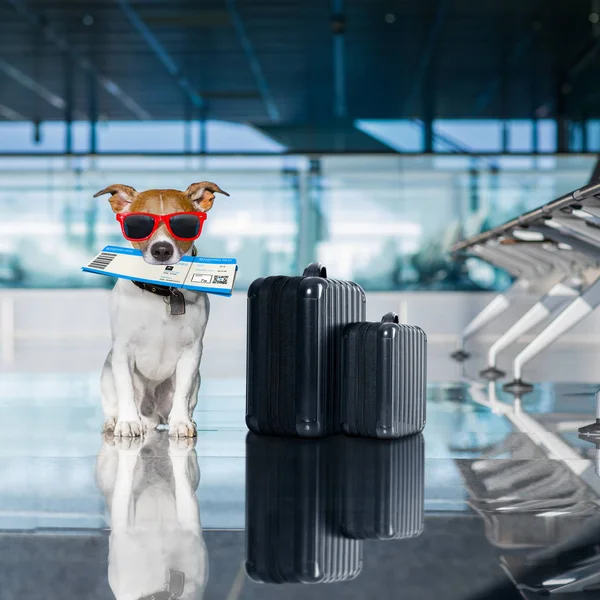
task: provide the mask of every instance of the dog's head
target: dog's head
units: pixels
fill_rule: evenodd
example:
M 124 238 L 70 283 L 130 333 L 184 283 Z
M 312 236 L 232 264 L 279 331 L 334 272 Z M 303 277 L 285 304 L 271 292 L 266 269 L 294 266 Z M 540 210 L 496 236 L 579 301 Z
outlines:
M 106 194 L 111 194 L 109 201 L 114 212 L 118 214 L 131 213 L 148 213 L 156 215 L 166 215 L 175 213 L 194 212 L 206 212 L 212 208 L 216 192 L 229 196 L 217 184 L 206 181 L 191 184 L 185 191 L 166 189 L 155 189 L 138 192 L 130 186 L 119 184 L 110 185 L 94 195 L 96 197 Z M 150 264 L 160 264 L 169 265 L 178 263 L 183 256 L 191 250 L 194 240 L 181 240 L 174 237 L 162 222 L 147 240 L 139 241 L 132 241 L 132 245 L 141 251 L 145 261 Z

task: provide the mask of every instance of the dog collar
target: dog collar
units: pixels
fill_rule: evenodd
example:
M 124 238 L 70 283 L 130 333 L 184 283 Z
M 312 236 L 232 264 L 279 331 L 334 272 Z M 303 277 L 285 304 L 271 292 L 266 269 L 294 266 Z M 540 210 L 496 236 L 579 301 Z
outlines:
M 168 286 L 164 286 L 142 282 L 136 280 L 132 280 L 132 283 L 142 290 L 170 299 L 169 300 L 171 315 L 182 315 L 186 313 L 185 300 L 182 292 L 176 288 Z M 192 256 L 197 256 L 197 251 L 195 246 L 192 247 Z

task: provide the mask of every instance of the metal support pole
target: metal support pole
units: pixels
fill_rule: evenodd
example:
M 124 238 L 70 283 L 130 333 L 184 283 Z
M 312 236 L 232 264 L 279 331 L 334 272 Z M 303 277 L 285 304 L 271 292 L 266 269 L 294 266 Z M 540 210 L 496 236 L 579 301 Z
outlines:
M 560 313 L 515 359 L 513 366 L 514 381 L 504 386 L 505 390 L 512 393 L 525 393 L 531 391 L 533 385 L 522 382 L 522 375 L 523 367 L 564 334 L 580 322 L 600 304 L 600 278 L 593 283 Z
M 300 244 L 298 251 L 300 268 L 317 259 L 317 245 L 319 241 L 323 236 L 322 197 L 321 164 L 319 158 L 313 158 L 310 162 L 309 169 L 306 180 L 306 186 L 304 194 L 301 197 L 301 211 L 300 234 L 299 238 Z
M 346 118 L 347 114 L 346 83 L 345 60 L 345 35 L 346 25 L 344 11 L 344 0 L 333 0 L 332 7 L 333 12 L 332 21 L 333 43 L 333 63 L 334 85 L 334 116 L 339 119 Z
M 506 155 L 509 151 L 510 141 L 508 121 L 505 117 L 502 121 L 502 153 Z
M 544 320 L 553 312 L 562 308 L 577 295 L 577 290 L 562 281 L 557 284 L 503 334 L 490 348 L 488 352 L 488 368 L 482 371 L 479 375 L 492 381 L 500 378 L 506 374 L 496 367 L 498 354 L 514 343 L 522 336 Z
M 199 152 L 202 156 L 207 153 L 207 134 L 206 111 L 204 107 L 200 110 L 199 127 Z
M 429 81 L 429 77 L 426 78 L 427 83 L 423 88 L 423 110 L 424 114 L 423 123 L 424 151 L 426 153 L 433 153 L 434 149 L 434 130 L 433 126 L 434 116 L 434 104 L 432 87 Z
M 73 118 L 73 105 L 74 101 L 73 86 L 73 82 L 74 74 L 72 57 L 66 53 L 64 54 L 65 98 L 66 103 L 65 108 L 65 154 L 72 154 L 73 148 L 72 124 Z
M 466 340 L 473 336 L 491 322 L 508 309 L 511 304 L 509 292 L 499 294 L 492 299 L 492 301 L 469 322 L 462 332 L 460 338 L 459 349 L 450 355 L 451 357 L 460 362 L 465 360 L 470 357 L 469 353 L 465 351 L 465 344 Z
M 471 214 L 475 213 L 479 210 L 480 206 L 479 183 L 479 171 L 473 164 L 469 171 L 469 190 L 470 204 L 469 208 Z
M 296 211 L 296 221 L 298 225 L 296 240 L 296 251 L 292 268 L 292 273 L 301 273 L 302 265 L 304 261 L 302 250 L 304 246 L 304 240 L 307 234 L 305 214 L 306 208 L 306 196 L 302 194 L 300 172 L 297 167 L 282 169 L 282 176 L 286 186 L 292 190 L 294 204 Z
M 508 80 L 510 71 L 508 67 L 508 58 L 505 51 L 503 52 L 500 76 L 500 104 L 502 131 L 502 138 L 501 142 L 502 146 L 502 153 L 504 154 L 508 153 L 509 143 L 508 110 Z
M 489 171 L 489 205 L 487 208 L 491 214 L 495 214 L 495 212 L 498 208 L 499 204 L 500 188 L 500 170 L 497 164 L 493 164 Z
M 570 84 L 566 82 L 565 78 L 561 77 L 560 76 L 556 92 L 556 145 L 558 153 L 565 153 L 569 151 L 569 138 L 568 123 L 566 118 L 567 112 L 567 95 L 570 90 Z
M 184 120 L 184 153 L 188 155 L 192 153 L 192 107 L 190 102 L 186 98 L 184 101 L 184 107 L 185 111 Z
M 97 154 L 97 134 L 98 112 L 98 92 L 96 80 L 92 74 L 88 73 L 89 105 L 89 150 L 90 154 Z

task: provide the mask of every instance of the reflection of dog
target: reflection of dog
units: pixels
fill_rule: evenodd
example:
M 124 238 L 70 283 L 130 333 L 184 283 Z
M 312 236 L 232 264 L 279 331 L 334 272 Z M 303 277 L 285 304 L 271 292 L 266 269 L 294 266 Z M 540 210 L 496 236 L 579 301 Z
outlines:
M 155 429 L 159 425 L 168 423 L 171 436 L 192 437 L 197 433 L 192 418 L 200 386 L 199 366 L 202 354 L 204 333 L 209 314 L 209 303 L 207 294 L 181 289 L 184 300 L 185 314 L 171 314 L 169 301 L 174 296 L 167 286 L 147 286 L 143 289 L 124 279 L 118 279 L 110 298 L 110 312 L 113 343 L 103 369 L 101 381 L 103 410 L 105 416 L 104 431 L 113 432 L 115 436 L 139 436 L 143 430 Z M 116 184 L 99 191 L 96 195 L 111 194 L 110 202 L 114 212 L 121 215 L 136 213 L 159 215 L 173 215 L 177 213 L 205 213 L 212 207 L 216 192 L 227 195 L 216 183 L 204 181 L 190 185 L 185 192 L 174 190 L 150 190 L 139 192 L 128 186 Z M 173 265 L 194 251 L 193 240 L 175 238 L 170 229 L 162 223 L 147 239 L 131 242 L 135 248 L 141 251 L 145 261 L 151 264 Z
M 117 600 L 136 600 L 167 597 L 198 600 L 202 597 L 207 578 L 207 556 L 202 534 L 196 490 L 200 476 L 193 438 L 169 438 L 166 432 L 153 431 L 143 438 L 113 438 L 107 434 L 97 459 L 96 472 L 97 485 L 104 494 L 111 521 L 108 566 L 109 584 Z

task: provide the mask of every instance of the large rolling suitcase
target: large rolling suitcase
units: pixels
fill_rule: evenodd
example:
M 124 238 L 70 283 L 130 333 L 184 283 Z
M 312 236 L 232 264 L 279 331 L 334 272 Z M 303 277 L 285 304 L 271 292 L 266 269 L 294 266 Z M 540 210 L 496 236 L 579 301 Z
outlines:
M 387 439 L 394 439 L 419 432 L 424 428 L 426 415 L 426 335 L 419 327 L 399 324 L 396 313 L 387 313 L 379 323 L 351 323 L 344 328 L 342 338 L 342 404 L 343 408 L 342 429 L 347 435 Z
M 265 583 L 325 583 L 351 580 L 358 575 L 362 567 L 362 541 L 344 537 L 340 529 L 342 508 L 335 438 L 320 440 L 292 440 L 281 438 L 257 436 L 250 433 L 246 439 L 246 572 L 255 581 Z
M 339 432 L 341 421 L 341 384 L 340 361 L 341 334 L 344 324 L 365 320 L 366 302 L 364 291 L 355 283 L 329 279 L 323 266 L 314 262 L 306 268 L 302 277 L 277 276 L 258 279 L 252 283 L 248 291 L 247 403 L 246 422 L 249 429 L 258 434 L 301 437 L 318 437 Z
M 381 440 L 350 438 L 341 438 L 339 452 L 342 462 L 342 498 L 343 502 L 342 531 L 346 536 L 358 539 L 377 539 L 382 540 L 412 538 L 420 535 L 424 526 L 424 443 L 422 433 L 396 440 Z

